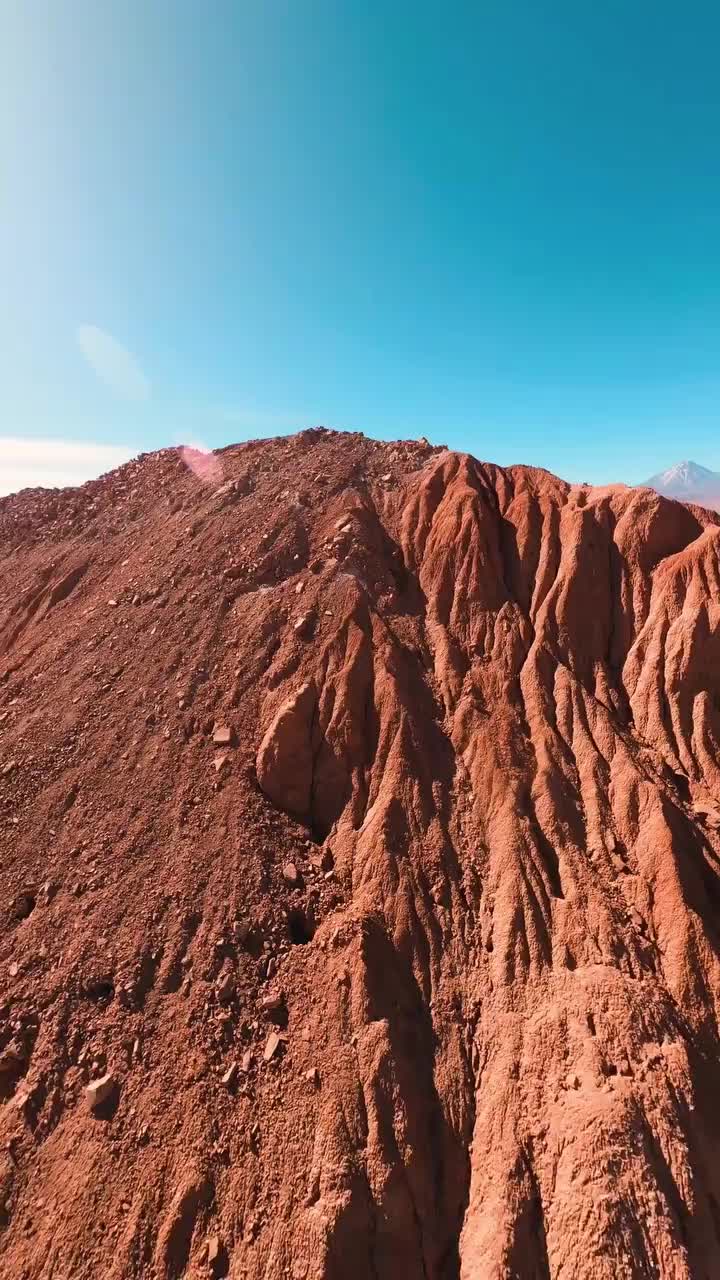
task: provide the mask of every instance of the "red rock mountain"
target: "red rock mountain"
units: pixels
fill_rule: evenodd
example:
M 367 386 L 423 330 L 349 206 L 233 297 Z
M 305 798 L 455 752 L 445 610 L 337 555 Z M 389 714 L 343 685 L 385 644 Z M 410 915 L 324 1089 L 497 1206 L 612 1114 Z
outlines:
M 210 467 L 172 450 L 146 456 L 79 490 L 25 492 L 0 501 L 0 1274 L 30 1280 L 229 1276 L 239 1280 L 612 1280 L 619 1277 L 707 1278 L 720 1276 L 720 756 L 719 518 L 642 489 L 573 487 L 538 469 L 502 468 L 417 442 L 391 445 L 319 430 L 219 451 Z

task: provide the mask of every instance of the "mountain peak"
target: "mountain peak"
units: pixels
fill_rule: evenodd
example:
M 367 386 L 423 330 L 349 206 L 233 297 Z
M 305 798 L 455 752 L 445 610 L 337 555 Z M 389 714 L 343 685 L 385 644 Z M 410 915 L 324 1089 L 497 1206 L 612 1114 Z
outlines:
M 707 506 L 716 507 L 720 499 L 720 473 L 715 472 L 691 460 L 682 460 L 666 470 L 651 477 L 646 483 L 662 495 Z

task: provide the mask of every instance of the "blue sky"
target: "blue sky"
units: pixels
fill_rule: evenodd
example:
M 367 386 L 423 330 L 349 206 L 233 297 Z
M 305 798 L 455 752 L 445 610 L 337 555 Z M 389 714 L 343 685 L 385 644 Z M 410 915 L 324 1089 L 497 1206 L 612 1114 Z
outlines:
M 0 437 L 13 437 L 15 454 L 42 455 L 38 440 L 78 441 L 105 463 L 123 452 L 191 439 L 215 445 L 320 423 L 388 438 L 422 435 L 495 461 L 541 464 L 571 479 L 638 481 L 684 456 L 719 469 L 720 337 L 720 12 L 714 4 L 632 0 L 428 4 L 421 0 L 204 0 L 7 0 L 0 46 Z

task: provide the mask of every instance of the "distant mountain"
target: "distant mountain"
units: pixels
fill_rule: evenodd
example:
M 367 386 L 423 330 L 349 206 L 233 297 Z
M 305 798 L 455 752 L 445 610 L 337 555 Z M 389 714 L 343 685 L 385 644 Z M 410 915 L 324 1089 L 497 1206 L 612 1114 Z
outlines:
M 683 461 L 662 472 L 653 476 L 645 483 L 661 494 L 678 500 L 716 509 L 720 509 L 720 474 L 691 461 Z

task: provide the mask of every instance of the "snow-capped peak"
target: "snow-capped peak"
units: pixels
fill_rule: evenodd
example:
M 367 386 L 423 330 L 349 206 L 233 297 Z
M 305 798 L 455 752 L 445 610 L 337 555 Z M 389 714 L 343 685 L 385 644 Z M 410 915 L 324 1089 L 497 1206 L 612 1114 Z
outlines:
M 647 486 L 653 488 L 662 495 L 700 504 L 717 507 L 720 494 L 720 474 L 689 460 L 684 460 L 647 480 Z
M 678 463 L 654 478 L 664 485 L 681 485 L 687 487 L 691 487 L 710 478 L 715 479 L 714 473 L 694 462 L 687 460 Z

